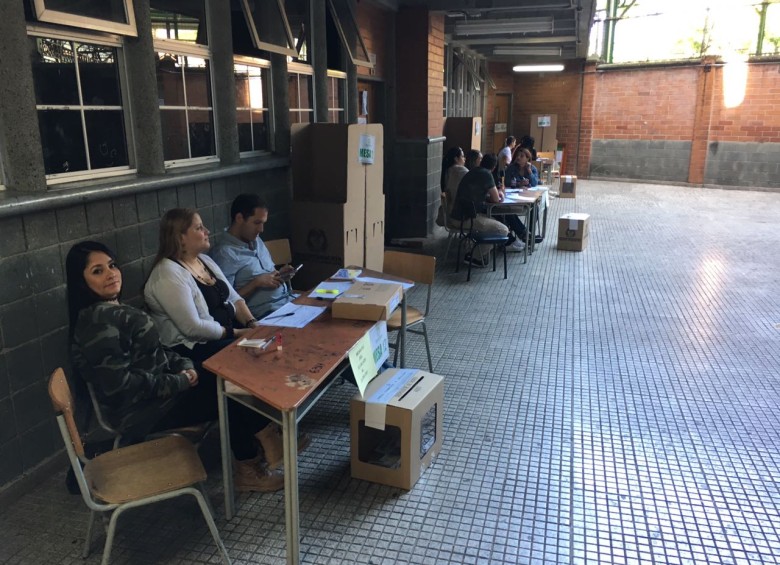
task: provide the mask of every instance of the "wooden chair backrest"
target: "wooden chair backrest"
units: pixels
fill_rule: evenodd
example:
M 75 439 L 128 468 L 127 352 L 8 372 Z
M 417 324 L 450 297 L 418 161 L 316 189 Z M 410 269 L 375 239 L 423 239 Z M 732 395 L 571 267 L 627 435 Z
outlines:
M 62 414 L 65 420 L 75 452 L 81 459 L 85 455 L 83 446 L 75 419 L 74 410 L 74 403 L 69 384 L 62 368 L 57 368 L 53 373 L 49 382 L 49 394 L 55 411 Z
M 292 259 L 291 249 L 289 239 L 278 239 L 264 242 L 273 260 L 276 265 L 291 263 Z
M 426 284 L 431 285 L 434 281 L 436 258 L 432 256 L 394 251 L 385 251 L 383 267 L 383 272 L 389 274 L 414 281 L 416 283 Z

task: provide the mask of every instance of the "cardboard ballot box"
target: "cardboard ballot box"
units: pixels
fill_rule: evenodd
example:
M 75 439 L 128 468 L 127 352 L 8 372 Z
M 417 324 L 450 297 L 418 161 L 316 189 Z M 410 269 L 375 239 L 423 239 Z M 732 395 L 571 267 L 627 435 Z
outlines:
M 410 490 L 440 450 L 443 439 L 442 427 L 443 419 L 443 377 L 417 369 L 388 369 L 370 382 L 363 397 L 356 395 L 351 401 L 350 411 L 351 435 L 351 469 L 352 477 Z
M 560 184 L 559 197 L 564 198 L 576 198 L 576 189 L 577 177 L 572 175 L 560 175 Z
M 584 250 L 588 243 L 589 233 L 589 221 L 590 215 L 582 213 L 570 213 L 560 216 L 558 230 L 558 241 L 557 248 L 561 250 L 580 251 Z
M 403 288 L 401 284 L 395 283 L 387 283 L 357 282 L 335 300 L 332 307 L 332 317 L 339 318 L 376 321 L 389 319 L 395 309 L 401 302 L 403 295 Z

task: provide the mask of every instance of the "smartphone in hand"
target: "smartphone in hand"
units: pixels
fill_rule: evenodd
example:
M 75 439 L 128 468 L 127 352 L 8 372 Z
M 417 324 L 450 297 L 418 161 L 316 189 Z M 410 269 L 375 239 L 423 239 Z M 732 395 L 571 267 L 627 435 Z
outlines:
M 292 279 L 302 267 L 304 265 L 300 264 L 292 270 L 281 274 L 281 277 L 282 281 L 286 282 Z

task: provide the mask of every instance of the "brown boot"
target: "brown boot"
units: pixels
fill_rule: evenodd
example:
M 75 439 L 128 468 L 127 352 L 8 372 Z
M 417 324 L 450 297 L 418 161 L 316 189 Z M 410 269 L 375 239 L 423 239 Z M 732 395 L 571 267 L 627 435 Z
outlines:
M 276 469 L 283 464 L 283 451 L 282 430 L 276 423 L 270 423 L 262 430 L 255 435 L 262 447 L 264 452 L 266 461 L 269 469 Z M 311 438 L 308 434 L 302 433 L 298 435 L 298 454 L 303 451 L 311 444 Z
M 241 492 L 251 491 L 262 492 L 272 492 L 280 490 L 284 488 L 284 476 L 282 472 L 268 469 L 261 461 L 259 457 L 247 460 L 233 460 L 234 478 L 234 489 Z

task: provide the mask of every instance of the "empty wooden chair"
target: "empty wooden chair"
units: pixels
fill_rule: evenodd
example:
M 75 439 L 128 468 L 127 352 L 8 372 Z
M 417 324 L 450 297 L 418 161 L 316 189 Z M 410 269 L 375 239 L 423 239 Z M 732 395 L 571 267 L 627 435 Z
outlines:
M 91 510 L 83 554 L 85 559 L 89 554 L 96 512 L 107 512 L 111 514 L 106 534 L 102 565 L 108 565 L 118 518 L 125 510 L 187 494 L 195 497 L 224 562 L 229 565 L 230 560 L 213 519 L 209 506 L 200 485 L 206 478 L 205 470 L 195 448 L 189 440 L 179 436 L 169 436 L 121 448 L 87 459 L 73 412 L 73 398 L 63 370 L 59 367 L 52 375 L 49 382 L 49 394 L 57 415 L 57 420 L 76 479 L 85 504 Z
M 426 324 L 426 318 L 430 313 L 431 292 L 435 274 L 436 258 L 431 256 L 393 251 L 385 251 L 384 257 L 383 272 L 413 281 L 417 284 L 426 284 L 427 288 L 424 311 L 407 304 L 406 332 L 421 335 L 424 339 L 428 361 L 429 371 L 433 372 L 432 360 Z M 401 312 L 398 308 L 387 322 L 388 331 L 397 331 L 401 329 Z M 395 349 L 394 360 L 395 365 L 398 357 L 398 337 L 391 347 Z

